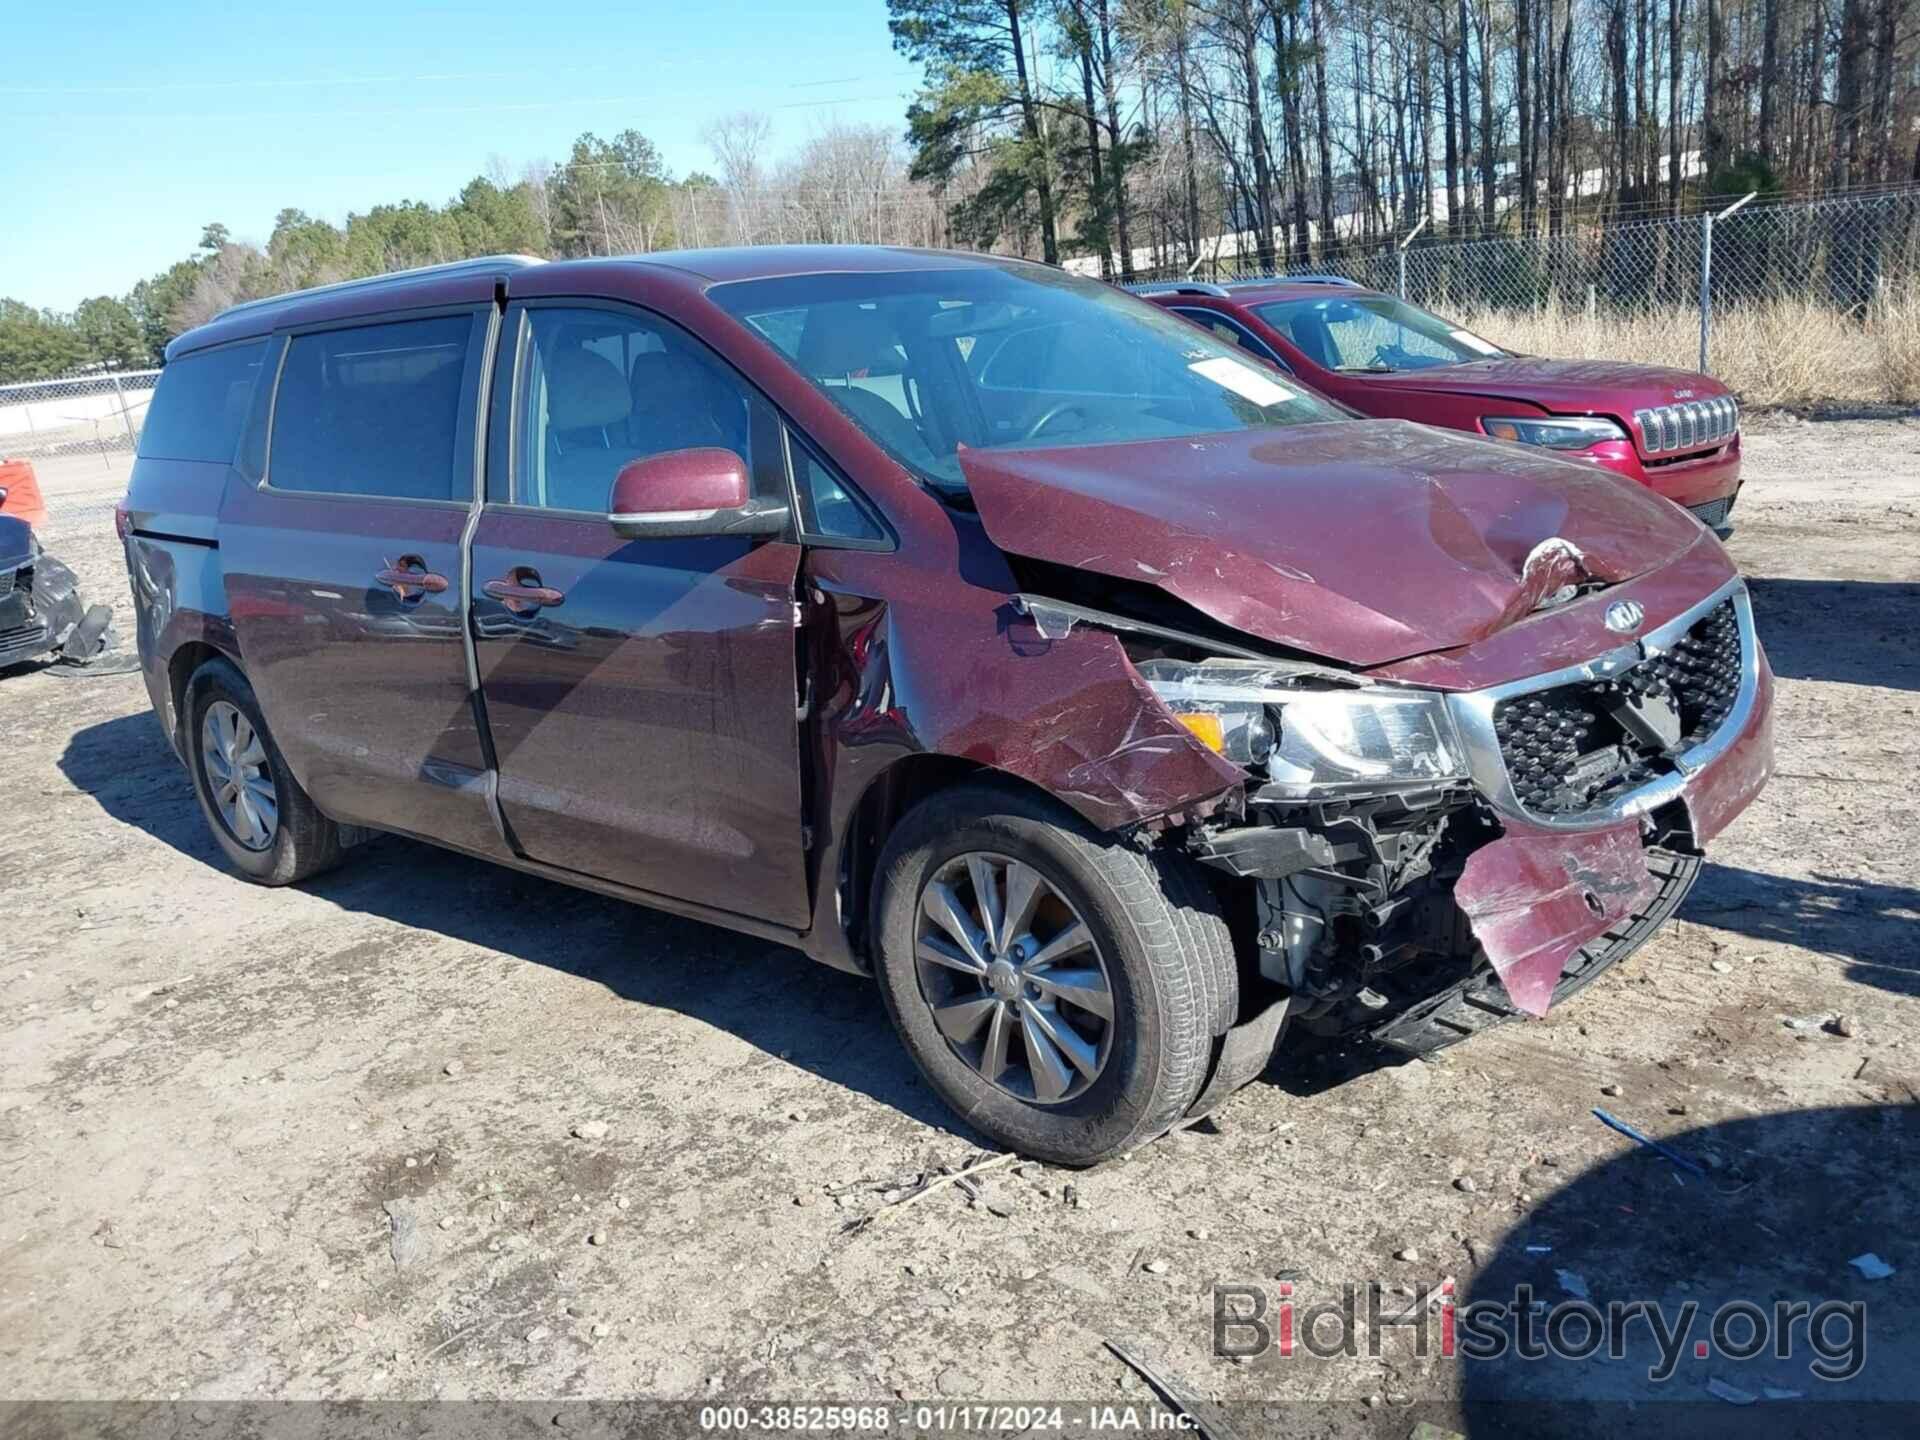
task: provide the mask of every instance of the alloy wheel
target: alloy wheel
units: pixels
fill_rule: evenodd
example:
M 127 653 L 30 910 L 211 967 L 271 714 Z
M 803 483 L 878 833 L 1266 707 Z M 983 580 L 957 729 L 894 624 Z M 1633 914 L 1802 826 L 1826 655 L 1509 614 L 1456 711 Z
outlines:
M 201 752 L 210 793 L 228 831 L 238 843 L 250 850 L 263 851 L 272 846 L 278 827 L 278 797 L 260 736 L 245 715 L 231 702 L 217 699 L 206 709 L 201 730 Z
M 1002 855 L 972 851 L 946 862 L 923 887 L 917 910 L 915 957 L 919 988 L 934 1021 L 954 1052 L 985 1080 L 1021 1100 L 1057 1105 L 1078 1097 L 1099 1076 L 1108 1059 L 1114 1032 L 1115 999 L 1106 963 L 1088 927 L 1057 889 L 1032 866 Z

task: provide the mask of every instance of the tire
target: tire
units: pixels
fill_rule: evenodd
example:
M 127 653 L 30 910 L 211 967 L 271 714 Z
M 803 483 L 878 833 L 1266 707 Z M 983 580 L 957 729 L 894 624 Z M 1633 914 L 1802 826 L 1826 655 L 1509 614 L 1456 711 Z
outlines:
M 279 886 L 297 883 L 338 864 L 343 852 L 338 826 L 319 811 L 292 775 L 265 722 L 250 686 L 237 667 L 222 658 L 202 664 L 188 680 L 182 707 L 188 763 L 203 814 L 216 841 L 231 864 L 244 878 L 262 885 Z M 270 781 L 273 809 L 271 832 L 261 844 L 258 831 L 244 838 L 245 819 L 230 821 L 217 800 L 216 773 L 226 767 L 222 753 L 208 754 L 223 721 L 231 723 L 235 712 L 245 723 L 238 733 L 257 740 L 259 760 L 242 771 L 255 777 L 262 799 Z M 215 714 L 214 734 L 209 734 L 208 714 Z M 263 807 L 253 812 L 264 817 Z
M 1048 799 L 1007 785 L 969 784 L 933 795 L 899 820 L 880 856 L 874 903 L 878 977 L 885 1005 L 905 1047 L 933 1088 L 960 1117 L 1000 1143 L 1031 1157 L 1072 1166 L 1096 1165 L 1165 1133 L 1191 1105 L 1207 1078 L 1216 1038 L 1232 1023 L 1238 1008 L 1238 978 L 1228 926 L 1210 890 L 1184 855 L 1140 852 L 1100 833 Z M 1091 940 L 1070 968 L 1013 969 L 1031 980 L 1011 1000 L 994 989 L 1007 974 L 950 972 L 950 962 L 926 963 L 924 941 L 956 951 L 923 902 L 938 884 L 978 905 L 971 856 L 1003 867 L 987 884 L 1001 902 L 1010 902 L 1016 866 L 1038 874 L 1048 893 L 1039 902 L 1026 940 L 997 953 L 1006 965 L 1051 947 L 1076 920 Z M 1094 1052 L 1098 1073 L 1070 1068 L 1073 1088 L 1045 1097 L 1040 1051 L 1051 1047 L 1030 1037 L 1037 1020 L 987 1020 L 983 1040 L 952 1041 L 934 1013 L 998 1004 L 1010 1016 L 1032 1016 L 1028 995 L 1050 1018 L 1045 1034 L 1066 1017 L 1082 1027 L 1072 1038 L 1081 1057 Z M 1098 967 L 1110 1020 L 1078 1008 L 1050 977 L 1088 976 Z M 987 1078 L 995 1023 L 1018 1035 L 998 1052 L 1007 1065 L 999 1084 Z M 953 991 L 929 994 L 950 980 Z

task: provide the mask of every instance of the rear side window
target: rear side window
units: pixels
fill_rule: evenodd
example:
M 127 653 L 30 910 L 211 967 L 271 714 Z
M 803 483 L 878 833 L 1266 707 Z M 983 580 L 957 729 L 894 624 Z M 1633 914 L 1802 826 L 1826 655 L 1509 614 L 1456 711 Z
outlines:
M 456 441 L 473 322 L 468 315 L 456 315 L 297 335 L 290 339 L 274 404 L 268 473 L 268 484 L 282 490 L 446 501 L 455 497 Z
M 162 374 L 140 435 L 138 450 L 141 457 L 226 464 L 233 461 L 267 348 L 265 339 L 182 355 L 168 364 Z

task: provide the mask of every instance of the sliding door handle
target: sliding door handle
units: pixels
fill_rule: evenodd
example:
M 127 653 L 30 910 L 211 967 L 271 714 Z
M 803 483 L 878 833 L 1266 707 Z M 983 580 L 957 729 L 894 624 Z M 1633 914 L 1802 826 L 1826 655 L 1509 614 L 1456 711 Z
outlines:
M 417 602 L 427 594 L 439 594 L 448 590 L 449 582 L 446 576 L 427 570 L 425 559 L 417 555 L 402 555 L 398 561 L 390 564 L 375 574 L 376 582 L 391 589 L 401 601 Z
M 499 601 L 511 614 L 528 615 L 544 607 L 556 607 L 564 602 L 564 592 L 542 583 L 538 572 L 528 566 L 516 566 L 505 577 L 485 582 L 482 588 L 484 594 Z

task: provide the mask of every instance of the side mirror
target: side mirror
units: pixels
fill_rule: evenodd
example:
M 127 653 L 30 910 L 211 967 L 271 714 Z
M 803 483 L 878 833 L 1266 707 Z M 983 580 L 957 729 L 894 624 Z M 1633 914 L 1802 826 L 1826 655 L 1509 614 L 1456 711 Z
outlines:
M 788 525 L 788 506 L 782 501 L 754 500 L 745 463 L 734 451 L 715 447 L 700 447 L 658 454 L 629 462 L 618 472 L 613 483 L 608 521 L 616 535 L 628 539 L 712 536 L 768 536 L 782 533 Z

